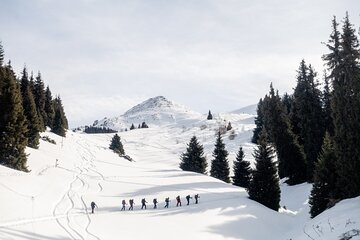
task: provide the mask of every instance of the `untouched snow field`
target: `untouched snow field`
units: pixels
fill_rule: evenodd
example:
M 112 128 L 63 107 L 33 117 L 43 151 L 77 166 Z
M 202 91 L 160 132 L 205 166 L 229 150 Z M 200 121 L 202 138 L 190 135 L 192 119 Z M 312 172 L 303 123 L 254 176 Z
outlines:
M 245 189 L 230 185 L 205 175 L 182 171 L 178 168 L 180 154 L 185 151 L 187 142 L 195 134 L 204 147 L 210 170 L 210 161 L 215 139 L 215 132 L 225 119 L 232 122 L 234 132 L 225 134 L 223 138 L 229 153 L 230 166 L 240 145 L 244 147 L 246 158 L 253 162 L 252 152 L 255 145 L 248 143 L 252 133 L 254 115 L 233 113 L 217 115 L 215 120 L 206 121 L 204 115 L 192 120 L 157 125 L 153 124 L 147 129 L 138 129 L 119 133 L 126 152 L 135 162 L 130 162 L 118 156 L 108 149 L 113 134 L 90 134 L 68 132 L 66 138 L 62 138 L 49 132 L 42 133 L 42 136 L 48 136 L 56 141 L 56 145 L 42 140 L 39 149 L 26 149 L 29 156 L 28 166 L 31 172 L 23 173 L 0 166 L 0 239 L 48 239 L 53 240 L 66 239 L 113 240 L 122 239 L 235 239 L 274 239 L 278 240 L 299 239 L 360 239 L 360 198 L 350 199 L 344 201 L 310 221 L 307 201 L 311 186 L 304 184 L 290 187 L 282 183 L 282 195 L 281 206 L 287 206 L 278 212 L 273 211 L 249 199 Z M 128 202 L 131 197 L 135 200 L 134 211 L 120 211 L 123 198 Z M 192 198 L 190 205 L 186 205 L 185 196 L 189 194 L 193 197 L 197 192 L 200 196 L 200 203 L 195 205 Z M 171 197 L 170 209 L 163 209 L 165 197 Z M 177 194 L 181 196 L 183 206 L 179 207 L 174 206 Z M 95 201 L 98 207 L 92 215 L 90 207 L 90 201 Z M 147 210 L 141 210 L 141 198 L 147 199 Z M 158 209 L 153 209 L 152 201 L 154 197 L 159 200 Z M 236 135 L 234 139 L 230 140 L 231 133 Z

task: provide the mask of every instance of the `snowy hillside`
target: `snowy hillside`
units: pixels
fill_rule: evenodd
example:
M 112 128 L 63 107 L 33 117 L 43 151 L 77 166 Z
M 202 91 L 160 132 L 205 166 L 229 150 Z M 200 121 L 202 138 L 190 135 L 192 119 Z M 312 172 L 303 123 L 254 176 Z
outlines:
M 183 124 L 187 124 L 189 121 L 193 121 L 202 118 L 202 114 L 192 111 L 186 107 L 169 100 L 162 96 L 156 96 L 158 97 L 151 98 L 135 106 L 120 116 L 112 118 L 105 118 L 99 121 L 94 122 L 93 126 L 110 128 L 115 130 L 119 130 L 129 129 L 132 123 L 137 126 L 143 122 L 146 122 L 150 126 L 154 124 L 158 126 L 160 125 L 175 124 L 179 125 Z
M 138 129 L 119 133 L 126 153 L 133 158 L 135 162 L 130 162 L 118 156 L 108 149 L 113 134 L 89 134 L 68 132 L 66 139 L 48 132 L 41 134 L 56 141 L 56 145 L 42 140 L 39 149 L 27 149 L 30 173 L 19 172 L 0 166 L 0 239 L 77 239 L 102 240 L 133 239 L 220 239 L 274 239 L 278 240 L 333 239 L 350 239 L 345 236 L 352 236 L 352 240 L 360 238 L 360 198 L 344 200 L 311 221 L 309 217 L 308 197 L 311 187 L 308 183 L 290 187 L 285 184 L 281 185 L 281 206 L 287 206 L 278 212 L 273 211 L 249 199 L 245 189 L 230 185 L 205 175 L 182 171 L 178 168 L 180 155 L 185 149 L 190 138 L 195 134 L 204 146 L 205 154 L 210 165 L 215 138 L 215 132 L 230 121 L 234 128 L 223 135 L 231 165 L 235 158 L 235 154 L 241 145 L 245 149 L 246 159 L 253 162 L 252 154 L 254 145 L 249 143 L 254 125 L 251 121 L 254 115 L 229 113 L 216 115 L 214 120 L 205 120 L 206 116 L 192 112 L 161 97 L 147 101 L 131 109 L 119 118 L 109 119 L 108 123 L 120 127 L 130 119 L 145 120 L 150 123 L 150 118 L 155 117 L 149 129 Z M 134 211 L 120 211 L 123 198 L 128 202 L 131 197 L 135 200 Z M 200 194 L 200 204 L 194 204 L 193 199 L 187 207 L 185 197 L 189 195 Z M 149 204 L 147 210 L 140 210 L 140 201 L 144 197 Z M 94 215 L 90 213 L 90 201 L 95 201 L 98 206 Z M 171 197 L 170 209 L 163 209 L 165 197 Z M 159 209 L 152 209 L 152 198 L 157 198 L 159 202 Z M 175 207 L 175 198 L 181 196 L 183 206 Z

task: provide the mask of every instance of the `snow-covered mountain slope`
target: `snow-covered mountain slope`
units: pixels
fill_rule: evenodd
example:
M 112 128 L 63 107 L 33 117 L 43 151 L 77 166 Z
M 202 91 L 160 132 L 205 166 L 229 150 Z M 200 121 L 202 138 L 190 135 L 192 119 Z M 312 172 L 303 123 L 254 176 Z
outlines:
M 150 128 L 119 132 L 126 153 L 133 158 L 135 162 L 130 162 L 118 156 L 108 149 L 113 134 L 90 134 L 68 132 L 66 138 L 62 138 L 49 132 L 43 133 L 57 142 L 54 144 L 41 140 L 39 149 L 26 148 L 29 155 L 29 173 L 18 172 L 0 165 L 0 239 L 98 239 L 175 239 L 274 239 L 278 240 L 299 239 L 341 239 L 343 234 L 351 234 L 352 240 L 360 237 L 355 235 L 360 228 L 359 198 L 346 200 L 312 220 L 309 217 L 308 197 L 311 187 L 308 183 L 295 186 L 281 185 L 281 206 L 287 206 L 276 212 L 248 199 L 245 189 L 230 185 L 205 175 L 181 171 L 178 166 L 180 154 L 185 151 L 186 145 L 192 136 L 196 135 L 203 146 L 210 167 L 216 132 L 230 121 L 234 129 L 224 133 L 223 138 L 229 153 L 230 167 L 240 146 L 244 147 L 246 159 L 253 163 L 252 153 L 254 145 L 249 143 L 254 125 L 251 121 L 254 115 L 229 113 L 214 115 L 214 120 L 207 121 L 205 115 L 199 115 L 176 109 L 170 105 L 168 112 L 176 113 L 176 121 L 170 122 L 158 118 Z M 162 114 L 167 101 L 159 99 L 153 104 L 149 103 L 147 107 L 136 107 L 127 113 L 127 117 L 143 115 L 148 117 L 158 110 Z M 134 211 L 120 211 L 123 198 L 128 202 L 131 197 L 136 201 Z M 200 204 L 194 204 L 193 199 L 188 207 L 185 203 L 185 196 L 189 194 L 193 196 L 200 193 Z M 139 205 L 142 198 L 147 198 L 148 210 L 141 210 Z M 94 200 L 98 206 L 94 214 L 90 214 L 89 204 Z M 183 207 L 175 207 L 175 198 L 179 194 L 183 202 Z M 171 197 L 170 209 L 163 209 L 165 197 Z M 160 208 L 152 209 L 152 198 L 158 198 Z M 184 118 L 179 121 L 179 115 Z M 163 102 L 160 107 L 159 100 Z
M 131 162 L 119 157 L 107 148 L 113 134 L 99 134 L 91 135 L 80 133 L 68 133 L 65 139 L 50 133 L 43 133 L 56 141 L 56 145 L 41 140 L 40 149 L 28 149 L 30 173 L 22 173 L 0 166 L 0 239 L 140 239 L 262 239 L 340 239 L 343 233 L 355 235 L 360 226 L 359 198 L 346 200 L 312 220 L 309 219 L 307 200 L 311 185 L 303 184 L 291 187 L 282 184 L 282 198 L 281 205 L 287 208 L 276 212 L 248 199 L 246 190 L 222 182 L 208 176 L 179 170 L 179 156 L 187 145 L 176 138 L 178 132 L 173 133 L 173 128 L 156 127 L 120 133 L 127 154 L 133 157 L 136 162 Z M 132 197 L 135 201 L 135 211 L 120 211 L 122 199 L 128 201 Z M 200 194 L 200 203 L 195 205 L 192 198 L 189 207 L 185 203 L 185 196 L 189 194 L 193 197 L 196 193 Z M 197 134 L 202 143 L 213 142 L 214 139 L 207 139 L 200 130 Z M 141 210 L 139 201 L 145 197 L 149 205 L 147 210 Z M 90 214 L 90 201 L 95 201 L 98 206 L 94 214 Z M 185 130 L 180 137 L 188 139 L 193 134 L 193 130 Z M 171 197 L 170 209 L 163 209 L 165 197 Z M 183 206 L 179 207 L 174 206 L 177 194 L 181 196 Z M 152 209 L 152 198 L 158 198 L 160 208 Z M 233 151 L 237 149 L 228 143 L 228 150 Z M 209 156 L 211 150 L 207 148 L 205 153 Z
M 251 105 L 244 107 L 241 108 L 233 111 L 230 113 L 239 114 L 247 114 L 256 115 L 257 113 L 257 104 L 252 104 L 254 105 Z
M 158 97 L 151 98 L 135 106 L 121 115 L 117 117 L 111 118 L 105 118 L 99 121 L 94 122 L 93 126 L 106 127 L 120 131 L 125 129 L 129 129 L 133 123 L 136 127 L 143 122 L 146 122 L 149 126 L 156 125 L 158 126 L 161 125 L 173 124 L 178 125 L 186 125 L 190 122 L 193 122 L 203 118 L 202 114 L 193 111 L 186 107 L 169 100 L 162 96 L 156 96 Z

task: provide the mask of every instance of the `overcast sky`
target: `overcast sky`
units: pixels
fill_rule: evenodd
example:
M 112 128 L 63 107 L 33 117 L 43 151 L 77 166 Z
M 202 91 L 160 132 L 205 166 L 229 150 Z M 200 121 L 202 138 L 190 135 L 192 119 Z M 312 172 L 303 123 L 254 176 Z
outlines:
M 45 84 L 49 85 L 54 95 L 60 93 L 71 127 L 91 123 L 106 116 L 110 117 L 119 115 L 134 105 L 151 97 L 162 95 L 173 101 L 187 106 L 198 112 L 205 113 L 210 109 L 214 112 L 231 111 L 255 103 L 268 92 L 270 81 L 281 92 L 291 92 L 296 82 L 296 70 L 302 58 L 313 65 L 321 78 L 323 67 L 321 55 L 328 51 L 321 43 L 328 40 L 331 29 L 331 19 L 334 14 L 340 21 L 349 12 L 351 21 L 358 30 L 360 21 L 360 0 L 354 0 L 212 0 L 100 0 L 0 0 L 0 40 L 4 46 L 6 60 L 10 59 L 15 70 L 18 75 L 25 64 L 29 70 L 41 71 Z

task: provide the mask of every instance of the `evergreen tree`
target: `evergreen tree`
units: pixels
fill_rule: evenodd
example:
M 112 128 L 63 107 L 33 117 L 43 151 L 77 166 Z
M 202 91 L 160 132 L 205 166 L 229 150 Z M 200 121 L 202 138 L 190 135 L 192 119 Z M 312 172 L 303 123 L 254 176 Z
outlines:
M 232 129 L 232 127 L 231 122 L 229 122 L 226 129 L 228 131 Z
M 318 85 L 315 81 L 316 74 L 311 66 L 307 67 L 304 60 L 301 61 L 298 72 L 297 81 L 297 85 L 294 92 L 293 111 L 294 118 L 298 120 L 297 125 L 299 143 L 303 146 L 306 158 L 307 172 L 307 178 L 308 182 L 312 182 L 314 169 L 321 147 L 324 134 L 323 109 L 322 110 L 321 92 L 317 87 Z
M 332 100 L 332 108 L 334 124 L 334 142 L 338 161 L 337 164 L 338 177 L 337 188 L 341 198 L 350 198 L 360 195 L 360 127 L 360 71 L 359 62 L 360 58 L 359 43 L 353 26 L 350 21 L 347 13 L 344 21 L 340 38 L 340 45 L 335 48 L 331 41 L 339 36 L 337 31 L 335 36 L 335 29 L 332 34 L 328 45 L 331 53 L 324 56 L 331 71 L 330 76 L 332 80 L 333 91 Z
M 268 144 L 265 130 L 262 130 L 258 143 L 258 148 L 254 152 L 255 162 L 256 160 L 255 168 L 252 173 L 252 178 L 250 182 L 248 190 L 249 198 L 258 202 L 278 212 L 280 200 L 280 194 L 279 179 L 277 174 L 277 170 L 274 162 L 272 161 L 273 157 L 273 153 L 272 147 Z
M 130 128 L 130 130 L 136 129 L 135 128 L 134 124 L 133 123 Z
M 316 165 L 314 176 L 314 181 L 313 186 L 309 200 L 309 203 L 311 207 L 310 212 L 312 218 L 316 216 L 328 208 L 330 202 L 333 197 L 333 194 L 335 187 L 337 177 L 336 176 L 336 159 L 335 150 L 331 141 L 330 135 L 327 133 L 325 136 L 324 141 L 319 159 Z
M 46 120 L 45 125 L 50 127 L 51 129 L 53 126 L 53 125 L 55 114 L 53 101 L 52 96 L 52 94 L 48 85 L 45 92 L 45 106 Z
M 219 131 L 217 135 L 217 137 L 213 154 L 214 159 L 212 161 L 210 173 L 211 176 L 221 180 L 228 183 L 230 182 L 229 173 L 229 167 L 228 158 L 227 160 L 228 153 L 225 148 L 225 144 L 223 142 L 220 131 Z
M 21 93 L 23 101 L 23 107 L 25 116 L 26 116 L 28 128 L 27 136 L 28 142 L 28 146 L 34 148 L 38 148 L 40 135 L 39 133 L 41 129 L 36 109 L 36 106 L 32 92 L 30 89 L 28 75 L 26 68 L 24 67 L 20 84 Z
M 180 168 L 185 171 L 191 171 L 204 174 L 206 173 L 207 163 L 206 159 L 204 156 L 203 146 L 199 144 L 198 140 L 197 140 L 196 136 L 193 136 L 188 144 L 188 146 L 185 153 L 184 152 L 181 156 Z
M 22 171 L 27 171 L 25 149 L 27 145 L 27 139 L 26 135 L 27 131 L 26 119 L 23 111 L 22 100 L 19 85 L 17 82 L 15 75 L 9 63 L 6 67 L 0 66 L 0 139 L 0 164 Z
M 286 112 L 286 113 L 289 117 L 290 115 L 291 114 L 294 100 L 293 96 L 288 94 L 289 93 L 285 93 L 281 100 L 283 105 L 284 105 Z
M 256 126 L 254 130 L 253 131 L 253 136 L 251 140 L 251 142 L 256 144 L 258 140 L 260 134 L 263 128 L 264 122 L 263 117 L 264 119 L 263 101 L 264 100 L 260 99 L 258 104 L 257 107 L 257 115 L 255 118 L 255 124 Z
M 239 186 L 244 188 L 248 188 L 251 178 L 251 171 L 250 162 L 244 160 L 244 152 L 241 146 L 240 148 L 235 159 L 233 168 L 234 176 L 232 177 L 233 183 L 233 185 Z
M 34 93 L 35 101 L 37 108 L 37 110 L 41 126 L 41 130 L 44 131 L 46 127 L 46 124 L 45 126 L 47 116 L 45 110 L 45 89 L 44 84 L 39 71 L 38 75 L 35 80 L 34 85 Z
M 117 135 L 119 134 L 115 134 L 111 141 L 110 147 L 109 148 L 120 155 L 125 155 L 125 152 L 123 146 L 121 142 L 120 136 Z
M 269 96 L 265 96 L 263 103 L 264 107 L 264 125 L 265 129 L 269 134 L 269 139 L 275 145 L 278 159 L 279 174 L 280 178 L 288 177 L 287 183 L 292 185 L 306 181 L 306 167 L 305 156 L 302 148 L 299 144 L 295 135 L 291 129 L 290 121 L 285 112 L 285 109 L 278 94 L 274 90 L 271 83 Z
M 142 122 L 141 128 L 149 128 L 148 125 L 144 122 Z
M 210 110 L 209 110 L 207 118 L 207 120 L 212 120 L 213 118 L 213 117 Z
M 324 71 L 324 88 L 322 96 L 323 107 L 324 111 L 324 130 L 330 134 L 330 136 L 334 136 L 334 128 L 332 116 L 331 103 L 331 95 L 332 95 L 330 87 L 329 79 L 327 75 L 326 76 L 326 71 Z
M 1 41 L 0 42 L 0 66 L 1 68 L 4 62 L 4 52 L 3 47 Z
M 54 99 L 54 108 L 55 112 L 54 121 L 53 125 L 52 132 L 61 136 L 65 137 L 66 133 L 66 129 L 68 129 L 68 124 L 64 111 L 62 103 L 60 96 L 59 96 Z

